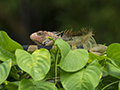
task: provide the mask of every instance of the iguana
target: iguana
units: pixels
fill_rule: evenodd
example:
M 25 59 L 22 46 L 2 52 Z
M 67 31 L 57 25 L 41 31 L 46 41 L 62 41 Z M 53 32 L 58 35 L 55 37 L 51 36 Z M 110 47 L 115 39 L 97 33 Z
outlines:
M 73 29 L 69 30 L 67 30 L 60 32 L 55 32 L 43 31 L 39 31 L 34 33 L 30 35 L 31 40 L 35 42 L 37 45 L 44 46 L 51 46 L 55 43 L 51 40 L 46 38 L 49 37 L 50 37 L 54 39 L 55 40 L 59 39 L 63 39 L 65 41 L 69 44 L 71 45 L 72 49 L 81 48 L 83 48 L 89 51 L 90 52 L 94 53 L 98 55 L 101 55 L 101 53 L 105 52 L 107 47 L 108 46 L 100 45 L 96 44 L 96 42 L 92 36 L 93 35 L 92 31 L 93 33 L 93 29 L 91 28 L 81 28 L 81 31 L 78 31 L 77 34 L 72 32 Z M 90 30 L 87 30 L 88 29 Z

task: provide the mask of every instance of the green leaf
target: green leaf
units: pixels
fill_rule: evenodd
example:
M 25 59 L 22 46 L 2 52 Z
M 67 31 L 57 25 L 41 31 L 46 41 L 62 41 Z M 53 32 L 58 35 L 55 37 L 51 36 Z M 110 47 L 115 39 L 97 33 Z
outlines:
M 101 56 L 93 54 L 94 53 L 89 53 L 89 62 L 91 62 L 96 59 L 99 60 L 103 60 L 107 58 L 105 56 Z
M 18 90 L 18 85 L 12 82 L 6 81 L 7 85 L 5 85 L 5 89 L 10 90 Z
M 85 66 L 88 60 L 89 55 L 88 57 L 88 51 L 84 49 L 74 49 L 76 50 L 72 50 L 64 57 L 65 58 L 61 60 L 58 66 L 59 66 L 64 70 L 68 72 L 74 72 L 79 70 Z
M 102 72 L 101 67 L 96 60 L 94 61 L 90 64 L 88 65 L 86 69 L 83 69 L 77 72 L 73 73 L 63 72 L 63 70 L 60 77 L 61 81 L 61 82 L 63 86 L 65 89 L 66 90 L 94 90 L 95 88 L 98 84 L 102 75 Z
M 34 82 L 34 80 L 32 79 L 28 79 L 36 86 L 36 90 L 57 90 L 57 88 L 54 83 L 44 81 L 46 80 L 44 79 L 43 79 L 39 81 Z
M 61 52 L 61 58 L 62 56 L 61 60 L 66 57 L 66 56 L 69 52 L 71 49 L 69 44 L 61 39 L 58 39 L 56 40 L 54 45 L 57 45 L 59 48 Z
M 9 59 L 5 61 L 1 64 L 0 65 L 0 84 L 2 84 L 7 78 L 10 72 L 11 66 L 12 66 L 12 62 L 11 59 Z
M 23 49 L 21 45 L 14 41 L 8 36 L 6 32 L 2 31 L 0 31 L 0 60 L 4 61 L 9 59 L 9 58 L 13 59 L 11 60 L 15 62 L 15 55 L 14 54 L 16 49 Z
M 19 71 L 16 67 L 17 66 L 12 66 L 9 76 L 15 79 L 15 80 L 19 80 L 20 79 L 20 75 L 19 74 L 18 75 Z
M 43 79 L 48 72 L 50 68 L 51 62 L 50 58 L 50 54 L 48 50 L 43 48 L 39 50 L 36 50 L 36 51 L 32 53 L 32 55 L 27 52 L 23 50 L 17 49 L 15 53 L 18 65 L 20 68 L 32 76 L 35 81 Z
M 110 75 L 119 79 L 120 79 L 120 68 L 115 66 L 108 62 L 107 61 L 106 67 L 105 65 L 106 70 L 108 73 Z
M 118 90 L 118 83 L 116 83 L 116 80 L 118 82 L 118 79 L 114 77 L 108 75 L 108 76 L 102 78 L 99 84 L 96 88 L 95 90 Z
M 54 63 L 56 58 L 56 54 L 57 50 L 53 49 L 50 49 L 51 59 L 51 63 Z
M 22 79 L 19 86 L 18 90 L 36 90 L 35 86 L 34 85 L 30 80 L 26 79 Z
M 37 90 L 58 90 L 54 83 L 47 82 L 43 82 L 41 83 L 36 86 Z
M 120 90 L 120 82 L 119 80 L 118 86 L 118 90 Z
M 119 66 L 120 62 L 117 61 L 113 59 L 109 58 L 107 58 L 110 62 L 111 60 L 111 62 L 115 67 L 119 68 L 120 66 L 120 64 Z
M 115 60 L 120 62 L 120 44 L 116 43 L 112 43 L 114 44 L 109 45 L 106 51 L 108 57 Z

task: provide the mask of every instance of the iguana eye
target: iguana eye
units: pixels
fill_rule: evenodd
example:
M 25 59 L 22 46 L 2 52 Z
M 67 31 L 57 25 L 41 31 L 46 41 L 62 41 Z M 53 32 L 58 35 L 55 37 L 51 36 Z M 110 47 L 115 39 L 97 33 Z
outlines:
M 38 32 L 37 33 L 38 36 L 43 35 L 43 32 L 40 31 Z

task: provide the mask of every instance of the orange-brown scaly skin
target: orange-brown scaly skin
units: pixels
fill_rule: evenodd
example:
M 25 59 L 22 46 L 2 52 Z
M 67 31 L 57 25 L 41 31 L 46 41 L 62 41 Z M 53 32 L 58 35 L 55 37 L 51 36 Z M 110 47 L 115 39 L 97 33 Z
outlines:
M 30 35 L 30 39 L 34 41 L 36 44 L 41 45 L 45 45 L 45 46 L 49 45 L 53 45 L 54 43 L 54 42 L 46 38 L 48 37 L 52 37 L 55 41 L 57 39 L 61 39 L 61 37 L 59 36 L 57 36 L 56 32 L 51 33 L 53 32 L 43 31 L 40 31 L 36 32 Z

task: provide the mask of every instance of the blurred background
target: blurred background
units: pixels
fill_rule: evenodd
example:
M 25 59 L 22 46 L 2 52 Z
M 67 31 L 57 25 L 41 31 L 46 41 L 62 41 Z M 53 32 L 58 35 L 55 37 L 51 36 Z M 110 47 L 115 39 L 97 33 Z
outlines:
M 94 39 L 95 37 L 97 43 L 105 44 L 108 45 L 115 42 L 119 43 L 120 41 L 120 0 L 72 0 L 0 0 L 0 30 L 2 30 L 6 31 L 11 38 L 16 41 L 23 45 L 28 44 L 33 44 L 33 43 L 29 38 L 30 34 L 34 32 L 40 30 L 55 31 L 60 31 L 73 28 L 74 32 L 76 30 L 80 30 L 80 28 L 84 26 L 88 26 L 93 27 L 94 31 Z

